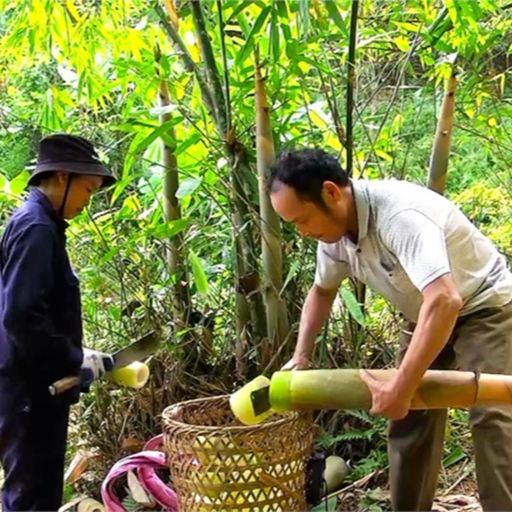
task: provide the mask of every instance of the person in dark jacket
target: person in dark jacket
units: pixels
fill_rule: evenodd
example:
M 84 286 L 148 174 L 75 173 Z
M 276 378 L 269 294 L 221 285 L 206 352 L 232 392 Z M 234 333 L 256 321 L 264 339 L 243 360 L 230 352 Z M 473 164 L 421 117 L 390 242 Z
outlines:
M 112 368 L 112 358 L 106 354 L 82 348 L 82 326 L 79 282 L 71 267 L 66 250 L 66 220 L 75 217 L 86 206 L 95 191 L 116 181 L 102 164 L 92 144 L 84 138 L 65 134 L 53 134 L 40 141 L 36 167 L 29 180 L 29 197 L 9 220 L 0 243 L 0 457 L 5 476 L 2 497 L 2 511 L 55 510 L 61 507 L 69 409 L 70 405 L 77 402 L 81 391 L 87 391 L 92 380 Z M 55 397 L 50 395 L 48 388 L 55 381 L 64 377 L 77 374 L 82 376 L 81 389 L 75 388 Z

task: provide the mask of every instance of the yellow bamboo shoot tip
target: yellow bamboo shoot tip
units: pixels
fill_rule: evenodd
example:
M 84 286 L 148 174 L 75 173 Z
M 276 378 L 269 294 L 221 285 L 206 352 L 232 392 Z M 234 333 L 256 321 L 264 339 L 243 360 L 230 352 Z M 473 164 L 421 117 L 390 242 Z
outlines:
M 270 383 L 269 379 L 264 376 L 258 376 L 230 396 L 230 404 L 231 410 L 235 417 L 242 423 L 246 425 L 253 425 L 262 422 L 275 411 L 270 410 L 266 411 L 259 415 L 255 415 L 251 398 L 251 392 L 255 391 L 264 387 L 268 387 Z

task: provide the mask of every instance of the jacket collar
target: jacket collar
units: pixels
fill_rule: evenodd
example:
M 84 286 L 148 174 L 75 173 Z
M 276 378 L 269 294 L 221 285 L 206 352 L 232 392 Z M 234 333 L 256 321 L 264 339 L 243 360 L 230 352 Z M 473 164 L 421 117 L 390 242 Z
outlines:
M 47 215 L 57 226 L 63 233 L 67 229 L 68 223 L 63 219 L 59 217 L 53 206 L 47 196 L 39 189 L 35 187 L 30 187 L 28 202 L 30 203 L 39 205 Z

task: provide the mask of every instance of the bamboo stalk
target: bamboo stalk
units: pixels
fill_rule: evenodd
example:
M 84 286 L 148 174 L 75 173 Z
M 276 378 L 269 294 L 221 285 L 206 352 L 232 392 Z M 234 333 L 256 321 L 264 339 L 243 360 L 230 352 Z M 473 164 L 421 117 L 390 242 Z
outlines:
M 178 30 L 179 26 L 179 19 L 173 0 L 164 0 L 164 4 L 168 14 L 170 20 L 176 30 Z
M 353 0 L 351 9 L 350 30 L 348 56 L 347 90 L 346 107 L 346 137 L 344 146 L 346 151 L 346 171 L 350 178 L 353 174 L 353 163 L 354 141 L 353 136 L 354 128 L 353 124 L 354 104 L 354 95 L 356 86 L 355 73 L 355 65 L 357 38 L 357 25 L 359 10 L 359 0 Z M 358 302 L 364 307 L 366 292 L 366 288 L 365 284 L 355 280 L 351 280 L 355 295 Z M 362 330 L 361 326 L 351 318 L 349 318 L 350 329 L 352 338 L 357 337 Z
M 275 154 L 269 107 L 257 55 L 256 58 L 255 86 L 256 106 L 256 142 L 257 164 L 259 179 L 259 198 L 260 206 L 262 253 L 264 277 L 263 295 L 265 307 L 267 334 L 270 340 L 270 353 L 277 349 L 286 338 L 289 329 L 286 305 L 280 295 L 283 282 L 283 262 L 281 246 L 281 226 L 279 218 L 273 208 L 266 188 L 266 184 L 271 166 L 275 160 Z M 265 366 L 269 361 L 262 361 Z
M 212 97 L 209 89 L 199 68 L 193 60 L 191 55 L 184 42 L 177 31 L 177 25 L 168 21 L 168 17 L 163 9 L 157 2 L 154 7 L 155 11 L 159 18 L 162 26 L 173 43 L 179 51 L 184 65 L 188 72 L 195 76 L 201 91 L 202 96 L 205 103 L 215 122 L 217 123 L 217 119 Z
M 351 176 L 353 171 L 353 119 L 354 101 L 355 79 L 355 58 L 357 35 L 357 24 L 359 4 L 359 0 L 352 0 L 352 4 L 350 26 L 349 51 L 348 56 L 347 92 L 346 109 L 346 169 L 349 176 Z
M 247 177 L 252 173 L 247 163 L 246 149 L 236 136 L 230 120 L 230 106 L 225 104 L 229 95 L 227 66 L 225 64 L 226 97 L 223 92 L 221 79 L 216 63 L 203 12 L 204 4 L 197 0 L 189 0 L 196 33 L 203 59 L 201 67 L 193 61 L 189 52 L 178 33 L 174 24 L 170 23 L 164 11 L 157 3 L 155 9 L 167 34 L 179 51 L 186 69 L 195 75 L 200 87 L 202 99 L 212 118 L 220 138 L 225 142 L 223 148 L 230 165 L 230 196 L 234 229 L 236 312 L 237 342 L 236 353 L 245 358 L 250 347 L 246 345 L 265 336 L 265 320 L 262 300 L 259 288 L 258 263 L 256 254 L 253 228 L 254 218 L 249 197 L 246 188 Z
M 371 409 L 371 394 L 360 376 L 360 370 L 332 369 L 334 370 L 311 370 L 288 372 L 277 372 L 272 376 L 270 388 L 270 404 L 275 411 L 329 409 Z M 476 406 L 505 405 L 512 405 L 512 376 L 508 375 L 482 374 L 478 376 L 472 372 L 441 370 L 428 370 L 423 377 L 419 387 L 412 401 L 411 409 L 469 408 Z M 391 380 L 397 371 L 389 368 L 389 370 L 367 370 L 380 380 Z
M 231 99 L 230 94 L 230 86 L 228 62 L 225 38 L 225 25 L 222 13 L 222 0 L 217 0 L 217 7 L 219 26 L 219 32 L 221 43 L 222 56 L 224 76 L 225 103 L 226 115 L 226 126 L 227 132 L 230 132 L 232 127 Z
M 445 94 L 442 105 L 440 116 L 438 121 L 434 143 L 431 156 L 429 168 L 428 187 L 442 195 L 445 188 L 448 165 L 453 127 L 455 102 L 456 77 L 454 71 L 451 76 L 447 81 Z
M 190 4 L 193 18 L 197 33 L 202 56 L 204 61 L 209 88 L 212 93 L 214 100 L 213 104 L 215 109 L 219 127 L 222 136 L 226 138 L 228 131 L 228 127 L 226 107 L 226 102 L 211 43 L 207 30 L 203 12 L 203 6 L 200 0 L 190 0 Z
M 329 76 L 329 81 L 330 93 L 327 87 L 325 79 L 320 67 L 317 67 L 317 71 L 320 79 L 322 91 L 326 99 L 331 116 L 334 124 L 335 130 L 338 140 L 344 148 L 346 144 L 346 137 L 344 129 L 342 125 L 340 116 L 336 101 L 336 96 L 333 82 L 331 76 Z
M 214 108 L 217 118 L 217 128 L 221 137 L 225 143 L 224 147 L 230 162 L 231 197 L 234 208 L 236 256 L 236 287 L 237 295 L 243 293 L 245 297 L 237 297 L 237 305 L 242 318 L 237 319 L 237 335 L 239 344 L 251 334 L 257 339 L 264 337 L 265 332 L 263 306 L 259 285 L 258 264 L 254 247 L 254 238 L 252 228 L 253 221 L 249 211 L 250 200 L 244 185 L 244 174 L 249 172 L 246 162 L 246 150 L 242 143 L 238 140 L 232 127 L 228 128 L 230 123 L 222 83 L 214 55 L 203 12 L 204 4 L 197 0 L 189 0 L 197 36 L 201 50 Z M 249 324 L 247 314 L 251 317 L 252 330 Z
M 185 262 L 182 233 L 178 233 L 168 241 L 167 256 L 167 262 L 169 274 L 174 277 L 174 295 L 173 306 L 175 319 L 183 325 L 186 321 L 190 308 L 186 271 L 184 267 Z M 163 201 L 165 221 L 173 221 L 181 218 L 180 205 L 176 196 L 179 186 L 178 168 L 177 159 L 173 148 L 162 139 L 162 165 L 164 170 L 163 185 Z M 159 86 L 158 99 L 162 112 L 160 116 L 160 123 L 164 124 L 172 119 L 172 114 L 162 110 L 171 104 L 168 86 L 166 80 L 161 80 Z M 171 126 L 167 132 L 170 138 L 175 142 L 175 132 Z

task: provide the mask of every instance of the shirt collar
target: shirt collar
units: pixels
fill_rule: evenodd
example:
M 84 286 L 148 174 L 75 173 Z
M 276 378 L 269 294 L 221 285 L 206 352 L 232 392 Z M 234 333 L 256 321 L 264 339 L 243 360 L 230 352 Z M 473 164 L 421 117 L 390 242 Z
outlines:
M 28 202 L 31 203 L 40 205 L 44 211 L 56 224 L 64 233 L 69 224 L 66 221 L 59 217 L 53 206 L 48 198 L 42 191 L 35 187 L 31 187 L 29 193 Z
M 355 203 L 358 225 L 358 241 L 357 245 L 359 245 L 363 239 L 367 236 L 368 230 L 370 205 L 368 191 L 368 183 L 364 180 L 355 180 L 351 179 L 350 182 Z

